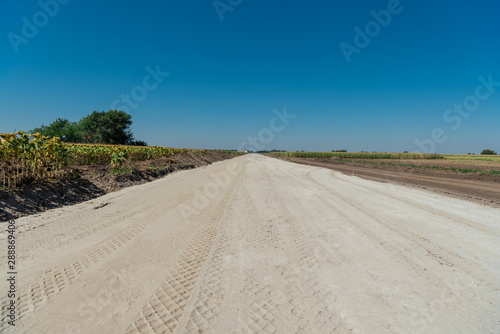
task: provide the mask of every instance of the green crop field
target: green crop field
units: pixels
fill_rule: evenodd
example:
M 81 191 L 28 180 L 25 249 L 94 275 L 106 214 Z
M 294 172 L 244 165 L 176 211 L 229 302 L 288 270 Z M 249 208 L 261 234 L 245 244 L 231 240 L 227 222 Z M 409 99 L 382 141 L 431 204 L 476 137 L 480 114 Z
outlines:
M 442 155 L 426 153 L 377 153 L 355 152 L 273 152 L 272 154 L 283 156 L 306 158 L 327 158 L 336 157 L 344 159 L 442 159 L 445 157 Z
M 444 159 L 450 160 L 471 161 L 471 162 L 475 161 L 496 162 L 500 162 L 500 155 L 444 155 Z

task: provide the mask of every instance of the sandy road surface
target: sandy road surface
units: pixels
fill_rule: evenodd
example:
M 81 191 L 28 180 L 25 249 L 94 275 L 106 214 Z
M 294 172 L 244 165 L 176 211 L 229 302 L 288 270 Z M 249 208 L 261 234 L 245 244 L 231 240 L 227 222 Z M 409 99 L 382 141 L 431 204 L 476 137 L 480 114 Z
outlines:
M 406 169 L 399 170 L 394 168 L 382 169 L 372 168 L 368 165 L 362 166 L 354 166 L 321 161 L 317 159 L 305 158 L 287 157 L 283 159 L 308 165 L 327 168 L 358 176 L 367 179 L 382 182 L 389 182 L 432 190 L 438 193 L 456 197 L 456 198 L 470 200 L 493 207 L 500 208 L 500 183 L 491 181 L 474 179 L 476 175 L 459 174 L 453 173 L 437 174 L 431 171 L 422 170 Z
M 17 220 L 17 318 L 15 330 L 7 324 L 6 234 L 2 232 L 0 243 L 2 320 L 0 332 L 24 333 L 500 333 L 500 210 L 401 186 L 364 180 L 326 169 L 290 163 L 258 155 L 247 155 L 195 170 L 178 172 L 160 180 L 109 194 L 92 201 Z

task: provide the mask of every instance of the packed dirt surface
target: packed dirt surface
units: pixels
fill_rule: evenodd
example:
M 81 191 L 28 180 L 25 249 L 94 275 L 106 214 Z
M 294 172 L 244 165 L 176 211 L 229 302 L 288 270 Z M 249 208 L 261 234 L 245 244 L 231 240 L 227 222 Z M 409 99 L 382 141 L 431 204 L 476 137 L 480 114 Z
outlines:
M 322 159 L 287 157 L 277 157 L 273 154 L 269 156 L 297 163 L 313 166 L 323 167 L 342 172 L 342 173 L 380 182 L 387 182 L 429 190 L 441 194 L 467 200 L 494 207 L 500 208 L 500 175 L 472 174 L 456 173 L 452 171 L 419 169 L 396 166 L 381 166 L 377 160 L 371 163 L 344 162 L 334 159 Z M 392 160 L 392 163 L 401 164 L 409 163 L 417 165 L 429 165 L 454 166 L 462 168 L 470 168 L 482 170 L 500 169 L 496 163 L 485 166 L 483 162 L 476 165 L 469 165 L 450 163 L 445 160 L 414 161 L 410 160 Z
M 9 326 L 6 271 L 4 267 L 0 284 L 2 311 L 0 332 L 13 333 L 491 333 L 500 333 L 500 210 L 422 190 L 361 179 L 324 168 L 312 167 L 254 154 L 250 154 L 196 169 L 175 172 L 162 179 L 107 194 L 94 200 L 16 220 L 17 292 L 15 300 L 16 327 Z M 0 233 L 1 263 L 7 263 L 6 232 Z
M 122 166 L 120 172 L 112 172 L 112 165 L 73 166 L 69 178 L 53 181 L 39 181 L 28 184 L 15 191 L 0 191 L 0 221 L 21 217 L 65 205 L 80 203 L 126 187 L 152 181 L 178 170 L 189 169 L 207 165 L 217 161 L 233 158 L 236 155 L 213 151 L 208 151 L 204 154 L 189 151 L 169 158 L 165 157 L 159 159 L 136 162 L 128 162 Z

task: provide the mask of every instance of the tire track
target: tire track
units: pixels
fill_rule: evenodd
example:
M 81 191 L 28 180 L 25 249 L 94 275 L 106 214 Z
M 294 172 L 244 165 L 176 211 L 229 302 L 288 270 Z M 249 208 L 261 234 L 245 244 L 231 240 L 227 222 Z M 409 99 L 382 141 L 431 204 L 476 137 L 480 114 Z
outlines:
M 427 249 L 416 239 L 408 233 L 404 234 L 400 233 L 397 225 L 393 224 L 389 226 L 382 221 L 381 218 L 377 217 L 375 212 L 368 212 L 353 200 L 337 192 L 335 192 L 327 186 L 311 178 L 311 170 L 303 176 L 308 180 L 319 186 L 336 199 L 335 201 L 330 201 L 316 194 L 314 195 L 328 206 L 333 209 L 344 219 L 368 237 L 375 240 L 381 246 L 392 256 L 400 257 L 405 263 L 409 264 L 420 273 L 424 273 L 428 270 L 421 264 L 416 262 L 413 258 L 418 258 L 410 249 L 419 250 L 424 257 L 430 257 L 438 264 L 443 266 L 445 260 L 449 266 L 453 263 L 432 251 L 427 252 Z M 368 224 L 361 224 L 357 221 L 370 221 L 393 232 L 407 240 L 413 247 L 412 248 L 403 246 L 400 242 L 393 241 L 389 243 L 386 238 L 379 237 L 376 229 Z M 308 186 L 303 182 L 299 181 L 300 177 L 290 175 L 290 178 L 303 187 Z M 345 210 L 340 207 L 339 204 L 353 208 L 355 210 Z M 313 171 L 321 170 L 320 168 Z M 457 258 L 462 261 L 461 257 Z
M 337 192 L 332 191 L 331 189 L 322 183 L 315 180 L 311 175 L 313 171 L 306 173 L 306 178 L 314 183 L 323 187 L 326 191 L 340 199 L 361 213 L 367 218 L 388 229 L 394 233 L 404 238 L 417 249 L 422 249 L 424 255 L 432 258 L 437 263 L 440 265 L 446 265 L 453 268 L 457 262 L 467 266 L 462 267 L 463 271 L 474 277 L 473 272 L 477 270 L 477 265 L 465 259 L 459 255 L 436 244 L 431 242 L 430 240 L 406 229 L 400 225 L 392 223 L 387 220 L 384 220 L 380 215 L 375 212 L 368 212 L 366 208 L 361 204 Z
M 432 252 L 428 252 L 424 245 L 410 236 L 401 235 L 397 230 L 392 231 L 391 228 L 379 220 L 374 219 L 370 216 L 376 214 L 373 212 L 367 213 L 366 210 L 349 198 L 333 191 L 325 185 L 319 182 L 313 180 L 309 180 L 327 190 L 336 200 L 332 201 L 327 200 L 321 196 L 316 196 L 327 205 L 332 208 L 348 222 L 364 234 L 368 239 L 372 239 L 385 249 L 390 258 L 395 257 L 400 258 L 402 262 L 412 267 L 414 272 L 423 277 L 430 282 L 434 281 L 436 286 L 440 285 L 438 284 L 436 275 L 424 265 L 424 258 L 432 258 L 436 264 L 443 265 L 439 255 Z M 379 226 L 384 227 L 407 240 L 406 244 L 414 247 L 405 246 L 400 242 L 393 241 L 387 243 L 387 237 L 380 237 L 380 231 L 373 226 L 358 223 L 358 221 L 365 221 L 374 221 Z M 482 277 L 462 267 L 462 271 L 470 277 L 465 280 L 467 282 L 479 282 L 484 286 L 487 284 Z M 451 291 L 451 298 L 458 298 L 457 293 L 465 293 L 469 296 L 464 298 L 470 301 L 477 301 L 477 297 L 475 297 L 471 291 L 462 290 L 460 291 Z M 338 205 L 342 203 L 355 210 L 344 210 Z M 479 300 L 489 308 L 492 303 L 484 299 Z M 295 181 L 301 184 L 297 177 L 290 177 Z M 418 251 L 420 256 L 413 252 Z
M 262 281 L 261 274 L 254 275 L 244 266 L 240 275 L 235 274 L 235 268 L 231 268 L 231 262 L 224 259 L 234 253 L 239 245 L 241 251 L 247 256 L 268 250 L 270 245 L 277 244 L 277 237 L 266 238 L 265 233 L 270 231 L 261 222 L 266 220 L 258 219 L 256 213 L 257 207 L 251 198 L 250 193 L 246 187 L 241 186 L 238 194 L 246 204 L 246 211 L 236 213 L 237 217 L 245 217 L 244 230 L 238 232 L 236 227 L 232 223 L 232 206 L 228 208 L 227 214 L 228 223 L 221 227 L 215 250 L 206 263 L 201 274 L 202 279 L 192 291 L 199 291 L 193 294 L 194 301 L 187 308 L 194 310 L 179 321 L 180 325 L 176 332 L 189 333 L 203 333 L 209 331 L 215 332 L 216 324 L 223 305 L 232 308 L 234 317 L 231 322 L 219 324 L 219 332 L 226 332 L 275 333 L 276 327 L 275 322 L 279 321 L 281 314 L 272 297 L 273 291 L 271 286 Z M 236 295 L 238 299 L 243 294 L 246 300 L 241 304 L 231 298 Z M 255 265 L 255 257 L 251 259 L 251 267 Z
M 202 266 L 212 251 L 213 245 L 216 240 L 220 226 L 221 218 L 228 203 L 229 198 L 233 191 L 237 182 L 233 179 L 233 184 L 227 189 L 222 199 L 217 205 L 210 216 L 206 221 L 202 229 L 188 246 L 181 256 L 178 262 L 174 266 L 172 271 L 160 286 L 150 300 L 143 308 L 141 312 L 127 329 L 126 333 L 148 333 L 153 332 L 160 333 L 173 333 L 178 327 L 179 322 L 182 318 L 189 300 L 192 295 L 192 291 L 200 275 Z
M 77 227 L 72 235 L 60 236 L 52 236 L 34 243 L 35 247 L 42 247 L 48 249 L 52 249 L 60 247 L 72 241 L 76 241 L 106 229 L 118 223 L 125 221 L 150 210 L 156 206 L 157 207 L 160 202 L 156 202 L 146 206 L 137 206 L 131 204 L 121 205 L 116 208 L 117 211 L 121 211 L 125 208 L 130 208 L 132 205 L 134 208 L 139 207 L 139 209 L 131 212 L 111 219 L 105 223 L 102 223 L 96 226 L 94 224 L 95 222 L 92 217 L 96 217 L 95 220 L 99 218 L 95 212 L 93 215 L 85 214 L 77 220 L 90 221 L 84 226 Z M 96 211 L 95 208 L 85 212 Z M 46 234 L 51 235 L 50 231 L 45 231 Z M 57 240 L 57 242 L 53 241 Z
M 287 245 L 287 241 L 290 237 L 288 229 L 282 227 L 288 223 L 282 212 L 277 211 L 272 199 L 272 195 L 275 190 L 266 181 L 245 189 L 246 207 L 251 209 L 250 221 L 246 222 L 247 227 L 243 236 L 246 252 L 252 256 L 250 266 L 242 273 L 243 281 L 238 294 L 243 297 L 245 302 L 241 307 L 238 314 L 239 328 L 243 333 L 294 333 L 302 326 L 300 322 L 305 312 L 298 312 L 297 301 L 307 297 L 302 294 L 298 277 L 287 268 L 288 264 L 295 261 L 296 257 L 292 256 Z M 265 172 L 260 177 L 264 179 L 266 166 L 260 161 L 250 168 L 254 171 Z M 265 211 L 274 213 L 271 215 L 264 215 Z
M 222 231 L 216 243 L 217 247 L 208 261 L 207 267 L 203 269 L 201 274 L 202 280 L 193 307 L 193 311 L 189 313 L 184 321 L 180 321 L 186 323 L 179 326 L 183 333 L 205 333 L 213 327 L 218 315 L 222 310 L 220 305 L 225 296 L 225 291 L 223 287 L 223 277 L 227 272 L 227 268 L 224 268 L 224 258 L 231 248 L 233 241 L 226 231 Z
M 217 319 L 222 310 L 221 305 L 227 296 L 227 289 L 225 280 L 230 274 L 226 258 L 235 252 L 235 246 L 236 241 L 234 233 L 233 214 L 233 206 L 229 205 L 224 213 L 226 223 L 220 226 L 216 242 L 214 243 L 213 250 L 210 255 L 208 260 L 203 265 L 197 285 L 193 290 L 193 295 L 187 309 L 193 311 L 184 313 L 183 317 L 180 319 L 178 328 L 175 332 L 182 333 L 203 333 L 212 330 Z M 231 196 L 234 202 L 234 196 Z
M 278 259 L 284 257 L 283 249 L 278 229 L 274 225 L 277 217 L 268 217 L 258 214 L 256 198 L 259 193 L 249 191 L 249 189 L 245 189 L 247 205 L 252 213 L 251 218 L 247 223 L 244 236 L 244 246 L 247 253 L 251 258 L 250 267 L 243 270 L 243 280 L 238 294 L 244 296 L 244 301 L 239 310 L 238 315 L 239 328 L 245 333 L 276 333 L 283 328 L 283 318 L 288 312 L 281 312 L 285 306 L 283 301 L 272 297 L 277 288 L 282 285 L 279 278 L 270 267 L 270 263 L 266 263 L 266 255 L 271 254 Z M 260 194 L 265 198 L 267 191 L 260 190 Z M 257 269 L 268 267 L 264 274 Z
M 281 235 L 286 235 L 291 237 L 283 239 L 285 242 L 289 240 L 288 254 L 294 254 L 290 257 L 297 260 L 299 266 L 295 268 L 295 272 L 291 271 L 286 268 L 285 273 L 288 277 L 287 291 L 293 291 L 297 289 L 301 291 L 301 298 L 293 298 L 289 301 L 293 306 L 293 311 L 301 311 L 301 317 L 306 320 L 297 333 L 351 333 L 352 329 L 343 320 L 337 311 L 339 308 L 334 306 L 336 298 L 328 287 L 323 285 L 318 279 L 320 263 L 306 237 L 307 233 L 303 226 L 297 223 L 295 219 L 286 206 L 284 198 L 279 194 L 283 191 L 277 191 L 278 186 L 275 184 L 271 193 L 271 198 L 269 205 L 275 208 L 279 208 L 279 212 L 283 215 L 285 224 L 281 224 Z M 302 306 L 302 298 L 314 298 L 316 301 L 311 309 L 305 310 Z M 267 169 L 264 169 L 268 180 L 276 180 L 269 173 Z M 305 280 L 303 275 L 306 274 Z
M 364 191 L 368 190 L 369 191 L 378 195 L 398 202 L 402 204 L 407 207 L 416 207 L 421 210 L 437 216 L 441 217 L 446 220 L 451 220 L 451 221 L 460 223 L 468 227 L 474 228 L 483 232 L 488 233 L 497 233 L 497 231 L 493 229 L 470 220 L 458 216 L 451 213 L 444 214 L 440 211 L 429 208 L 410 200 L 406 200 L 396 197 L 390 195 L 386 193 L 378 191 L 371 187 L 369 183 L 365 182 L 363 186 L 360 185 L 355 182 L 350 182 L 340 177 L 336 172 L 330 172 L 331 175 L 336 179 L 352 187 L 354 185 Z M 310 174 L 314 171 L 312 171 L 307 174 Z
M 367 214 L 367 213 L 363 211 L 359 212 L 351 199 L 345 197 L 333 191 L 322 184 L 311 180 L 309 180 L 322 187 L 334 197 L 335 201 L 328 200 L 318 195 L 315 196 L 329 207 L 333 209 L 347 222 L 352 226 L 356 227 L 358 231 L 362 232 L 368 239 L 375 240 L 377 244 L 386 250 L 387 254 L 393 257 L 397 257 L 401 259 L 403 263 L 411 266 L 415 271 L 421 274 L 426 272 L 427 270 L 424 265 L 415 261 L 414 258 L 418 258 L 411 250 L 411 248 L 403 246 L 402 243 L 393 240 L 389 243 L 386 237 L 381 237 L 379 231 L 367 224 L 361 224 L 360 222 L 373 221 L 380 226 L 385 227 L 385 224 L 372 218 L 372 213 Z M 356 209 L 354 210 L 347 210 L 341 208 L 341 204 Z M 303 184 L 295 178 L 293 179 L 300 184 Z M 413 244 L 412 240 L 408 240 Z
M 72 215 L 80 223 L 74 227 L 72 234 L 65 235 L 58 235 L 57 217 L 54 217 L 53 224 L 45 224 L 36 226 L 36 228 L 44 227 L 43 232 L 47 238 L 36 241 L 30 243 L 30 247 L 22 253 L 27 254 L 30 249 L 38 247 L 53 249 L 64 245 L 74 240 L 79 240 L 86 237 L 101 231 L 125 220 L 130 219 L 137 215 L 150 211 L 153 207 L 160 206 L 164 202 L 171 198 L 158 198 L 165 192 L 160 188 L 154 187 L 151 191 L 157 200 L 152 202 L 142 203 L 138 203 L 137 199 L 132 196 L 125 200 L 121 200 L 122 197 L 127 197 L 126 194 L 117 194 L 104 203 L 105 206 L 112 204 L 113 211 L 101 217 L 99 209 L 104 206 L 93 205 L 94 200 L 86 203 L 82 203 L 75 205 L 79 210 Z M 168 175 L 170 181 L 174 182 L 174 186 L 181 185 L 182 179 L 179 181 L 179 174 Z M 191 170 L 192 177 L 196 177 L 202 170 Z M 28 230 L 19 230 L 19 234 L 27 232 L 35 228 L 31 226 Z M 104 219 L 109 217 L 110 221 L 101 224 Z M 142 187 L 146 186 L 151 189 L 151 184 L 143 184 Z M 64 211 L 70 207 L 57 209 Z M 133 189 L 124 189 L 129 193 Z M 134 211 L 126 213 L 132 207 Z M 39 228 L 37 237 L 41 232 Z M 181 195 L 186 198 L 186 193 Z M 158 179 L 157 182 L 162 182 Z M 57 243 L 53 242 L 57 240 Z
M 168 212 L 175 208 L 189 196 L 185 195 L 184 197 L 174 203 L 165 206 L 156 212 L 151 213 L 145 218 L 140 221 L 133 224 L 117 235 L 110 240 L 102 242 L 84 253 L 81 257 L 69 264 L 59 266 L 47 269 L 38 275 L 33 284 L 20 292 L 17 298 L 18 312 L 18 320 L 20 320 L 45 304 L 56 296 L 61 291 L 73 283 L 78 277 L 81 274 L 91 266 L 100 261 L 106 256 L 109 255 L 154 223 Z M 8 300 L 2 301 L 2 322 L 0 329 L 4 328 L 6 321 Z

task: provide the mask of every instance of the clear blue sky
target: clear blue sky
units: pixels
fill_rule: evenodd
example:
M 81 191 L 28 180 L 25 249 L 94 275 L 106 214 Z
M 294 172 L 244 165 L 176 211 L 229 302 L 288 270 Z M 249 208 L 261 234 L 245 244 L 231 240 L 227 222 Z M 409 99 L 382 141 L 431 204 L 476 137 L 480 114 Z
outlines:
M 24 0 L 5 3 L 0 15 L 1 42 L 0 47 L 0 132 L 27 130 L 60 117 L 75 121 L 95 110 L 109 110 L 115 100 L 125 94 L 147 92 L 147 97 L 128 110 L 133 116 L 135 138 L 145 140 L 151 145 L 197 148 L 236 148 L 250 136 L 268 138 L 274 108 L 296 115 L 284 128 L 277 121 L 272 140 L 264 145 L 266 149 L 331 151 L 344 148 L 350 151 L 420 151 L 414 140 L 427 140 L 427 147 L 442 153 L 479 153 L 485 147 L 500 151 L 500 85 L 494 86 L 491 94 L 485 87 L 479 89 L 482 99 L 467 119 L 455 112 L 445 113 L 454 103 L 462 104 L 466 98 L 473 104 L 479 75 L 500 83 L 500 3 L 496 1 L 447 1 L 401 0 L 399 6 L 393 1 L 309 1 L 219 0 L 220 17 L 211 0 L 156 1 L 83 1 L 73 0 L 61 5 L 53 17 L 43 12 L 38 1 Z M 358 52 L 351 54 L 349 64 L 340 46 L 342 42 L 355 47 L 356 26 L 364 32 L 367 24 L 371 35 L 368 45 L 358 44 Z M 169 73 L 156 88 L 146 91 L 142 81 L 148 74 L 146 67 L 155 68 L 159 64 L 160 71 Z M 371 11 L 379 12 L 389 8 L 393 11 L 390 23 L 374 25 Z M 431 133 L 438 128 L 443 130 L 434 140 Z M 36 35 L 28 26 L 38 24 Z M 148 78 L 148 87 L 152 88 L 154 81 Z M 115 107 L 127 106 L 120 101 Z

